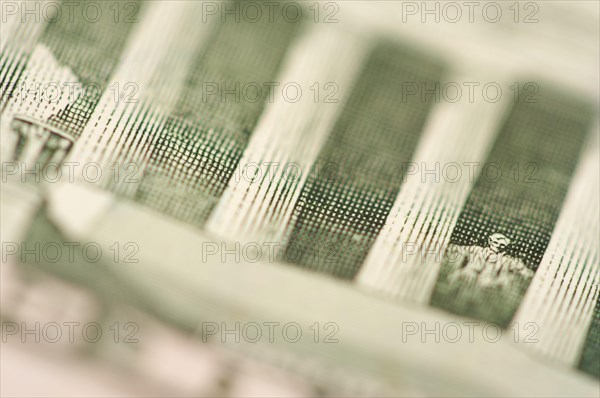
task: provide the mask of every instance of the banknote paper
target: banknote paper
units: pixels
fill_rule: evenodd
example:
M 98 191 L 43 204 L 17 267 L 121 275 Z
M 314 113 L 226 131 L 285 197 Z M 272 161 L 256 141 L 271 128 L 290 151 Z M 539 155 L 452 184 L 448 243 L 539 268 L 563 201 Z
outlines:
M 451 235 L 431 300 L 431 304 L 464 314 L 506 325 L 510 322 L 546 249 L 584 140 L 591 127 L 592 109 L 544 89 L 544 95 L 536 104 L 516 104 L 506 118 L 486 161 L 505 171 L 513 165 L 524 165 L 524 177 L 515 180 L 514 176 L 504 172 L 502 177 L 480 176 L 472 189 Z
M 277 321 L 283 323 L 293 320 L 301 324 L 315 320 L 334 320 L 339 326 L 339 344 L 315 344 L 311 334 L 290 347 L 295 355 L 285 361 L 297 373 L 307 376 L 313 386 L 324 385 L 342 391 L 370 396 L 374 394 L 395 395 L 400 391 L 407 395 L 436 395 L 440 394 L 481 395 L 493 384 L 497 391 L 507 394 L 537 392 L 556 394 L 556 388 L 564 389 L 563 395 L 569 392 L 590 396 L 596 387 L 568 377 L 559 368 L 550 366 L 536 367 L 538 373 L 524 381 L 515 375 L 536 364 L 536 360 L 510 342 L 511 337 L 491 343 L 478 339 L 455 344 L 442 341 L 435 352 L 430 352 L 426 345 L 416 343 L 409 351 L 398 333 L 404 323 L 433 325 L 437 322 L 456 322 L 461 320 L 441 313 L 423 312 L 417 309 L 408 310 L 372 297 L 365 302 L 365 296 L 345 283 L 331 283 L 326 279 L 314 280 L 310 273 L 277 264 L 244 262 L 240 263 L 208 262 L 202 270 L 194 266 L 192 258 L 202 255 L 202 242 L 210 242 L 212 238 L 181 224 L 177 225 L 157 214 L 130 204 L 114 202 L 112 207 L 94 227 L 80 234 L 81 240 L 98 242 L 104 247 L 111 245 L 113 240 L 129 240 L 136 236 L 140 246 L 140 262 L 136 264 L 115 263 L 112 259 L 104 263 L 94 263 L 99 275 L 71 272 L 80 265 L 41 263 L 36 265 L 97 291 L 104 300 L 121 300 L 118 295 L 134 297 L 127 302 L 134 303 L 137 297 L 143 299 L 139 307 L 161 319 L 202 336 L 202 322 L 207 319 L 228 323 L 232 320 L 263 322 Z M 479 362 L 490 356 L 502 356 L 502 360 L 491 365 L 489 376 L 475 383 L 463 383 L 479 374 Z M 306 310 L 301 318 L 289 311 L 289 298 L 301 295 L 307 291 L 313 291 L 302 300 Z M 316 351 L 327 352 L 321 364 L 301 364 L 305 354 Z M 355 321 L 356 311 L 363 313 L 362 304 L 371 307 L 378 302 L 377 311 L 368 316 L 363 314 L 362 326 L 357 328 Z M 445 366 L 455 366 L 458 359 L 463 370 L 458 376 L 438 371 Z M 69 230 L 68 224 L 79 222 L 75 211 L 70 210 L 71 217 L 62 218 L 62 229 Z M 161 232 L 142 235 L 140 231 L 149 222 L 159 227 Z M 122 282 L 113 290 L 103 287 L 100 278 Z M 137 222 L 123 224 L 116 233 L 113 224 L 125 216 Z M 157 245 L 165 236 L 176 237 L 178 244 Z M 51 231 L 46 231 L 34 241 L 56 240 Z M 521 384 L 509 386 L 502 382 L 507 376 L 522 380 Z M 394 359 L 396 350 L 410 356 L 410 361 Z M 347 368 L 340 378 L 333 370 L 341 364 Z M 258 356 L 263 358 L 274 347 L 271 342 Z M 314 373 L 314 366 L 328 368 L 327 374 Z M 242 349 L 253 352 L 262 347 L 249 344 Z M 356 385 L 349 375 L 355 371 L 361 376 Z M 140 320 L 140 330 L 151 328 L 152 324 Z M 547 378 L 559 378 L 560 383 L 548 385 Z M 262 281 L 258 286 L 253 276 L 261 272 Z M 279 337 L 273 343 L 288 346 L 287 342 Z M 510 364 L 511 377 L 503 368 L 507 360 Z M 214 280 L 229 279 L 229 284 L 215 284 Z M 178 262 L 164 262 L 164 258 L 174 256 Z M 472 333 L 482 336 L 482 329 L 479 325 Z M 387 366 L 382 370 L 379 364 L 383 355 Z M 106 323 L 119 319 L 117 311 Z M 273 293 L 282 300 L 271 300 Z M 180 250 L 184 247 L 194 247 L 190 250 Z M 355 348 L 344 348 L 347 343 Z M 233 273 L 239 277 L 231 279 Z
M 1 97 L 3 341 L 17 332 L 19 323 L 70 321 L 93 323 L 116 339 L 114 324 L 141 329 L 141 346 L 106 343 L 77 345 L 93 369 L 113 365 L 136 376 L 128 395 L 449 395 L 594 395 L 598 389 L 600 320 L 598 189 L 598 5 L 577 3 L 569 19 L 563 2 L 491 3 L 454 25 L 443 3 L 391 2 L 301 2 L 101 1 L 71 2 L 29 2 L 42 18 L 23 17 L 24 4 L 2 3 Z M 264 344 L 228 344 L 226 326 L 271 323 L 298 324 L 305 336 L 294 345 L 286 338 Z M 485 341 L 431 343 L 426 336 L 472 322 Z M 324 324 L 340 332 L 335 344 L 322 344 Z M 406 343 L 417 331 L 426 333 L 420 343 Z M 553 33 L 566 25 L 573 31 L 567 36 Z M 490 326 L 502 337 L 490 344 Z M 58 260 L 47 253 L 57 247 L 63 252 Z M 118 378 L 104 385 L 120 389 Z M 169 366 L 167 359 L 190 366 Z M 488 372 L 476 364 L 490 362 Z M 89 261 L 90 247 L 98 261 Z

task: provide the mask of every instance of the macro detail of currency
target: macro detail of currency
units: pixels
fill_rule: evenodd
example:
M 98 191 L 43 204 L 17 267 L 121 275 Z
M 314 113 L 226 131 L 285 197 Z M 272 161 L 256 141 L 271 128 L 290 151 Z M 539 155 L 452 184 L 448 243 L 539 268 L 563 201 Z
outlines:
M 1 171 L 0 358 L 1 396 L 129 396 L 136 397 L 175 396 L 455 396 L 600 396 L 600 5 L 594 1 L 377 1 L 0 0 L 0 153 Z

